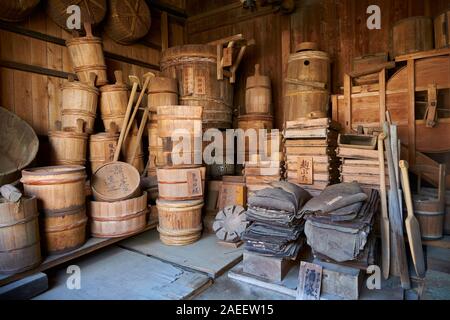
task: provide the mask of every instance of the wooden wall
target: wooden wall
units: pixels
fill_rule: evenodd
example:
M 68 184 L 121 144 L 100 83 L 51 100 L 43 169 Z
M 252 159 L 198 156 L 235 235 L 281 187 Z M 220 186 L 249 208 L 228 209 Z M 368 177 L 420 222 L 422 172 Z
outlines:
M 38 135 L 44 136 L 53 128 L 56 120 L 60 120 L 61 114 L 61 86 L 65 80 L 66 74 L 73 72 L 67 48 L 62 40 L 70 39 L 72 35 L 56 25 L 51 19 L 47 17 L 43 8 L 38 8 L 26 21 L 13 24 L 0 22 L 0 105 L 14 112 L 29 123 L 36 131 Z M 159 8 L 155 9 L 150 6 L 152 14 L 151 32 L 139 43 L 128 46 L 119 45 L 103 34 L 101 30 L 94 30 L 94 34 L 103 38 L 103 43 L 110 82 L 114 81 L 113 70 L 122 70 L 125 78 L 132 74 L 140 77 L 148 71 L 159 72 L 159 64 L 161 48 L 161 2 Z M 183 44 L 185 40 L 184 27 L 184 19 L 169 14 L 168 20 L 169 40 L 169 46 Z M 184 5 L 184 0 L 169 0 L 173 6 Z M 28 30 L 35 32 L 30 35 L 23 35 Z M 41 40 L 36 34 L 45 36 Z M 45 38 L 46 34 L 54 38 Z M 53 74 L 48 76 L 48 70 Z
M 221 0 L 218 7 L 213 7 L 211 2 L 188 1 L 186 9 L 189 16 L 186 27 L 188 43 L 202 43 L 241 32 L 247 38 L 254 38 L 257 44 L 248 51 L 239 69 L 239 77 L 235 86 L 235 106 L 243 108 L 245 87 L 245 78 L 253 73 L 253 65 L 260 62 L 263 72 L 271 77 L 274 97 L 276 126 L 281 128 L 283 123 L 283 111 L 281 101 L 283 89 L 283 78 L 288 57 L 297 43 L 308 41 L 318 42 L 320 49 L 329 53 L 332 60 L 332 84 L 333 92 L 337 93 L 343 82 L 343 73 L 351 71 L 352 58 L 372 53 L 388 52 L 391 26 L 398 20 L 412 16 L 421 15 L 434 16 L 450 6 L 448 0 L 307 0 L 297 1 L 297 10 L 292 14 L 287 16 L 272 12 L 268 7 L 260 8 L 253 12 L 241 8 L 238 0 Z M 366 26 L 367 15 L 366 10 L 368 5 L 380 5 L 382 20 L 381 30 L 369 30 Z

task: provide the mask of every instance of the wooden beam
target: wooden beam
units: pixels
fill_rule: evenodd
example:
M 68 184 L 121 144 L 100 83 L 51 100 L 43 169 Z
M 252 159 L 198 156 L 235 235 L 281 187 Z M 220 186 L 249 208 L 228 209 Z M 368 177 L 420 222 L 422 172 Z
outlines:
M 168 24 L 168 17 L 167 12 L 162 12 L 161 15 L 161 46 L 162 50 L 166 50 L 169 46 Z
M 429 58 L 443 55 L 447 55 L 450 54 L 450 48 L 444 48 L 442 49 L 438 49 L 426 51 L 423 51 L 415 53 L 398 56 L 395 59 L 396 62 L 406 61 L 411 60 L 415 60 L 425 58 Z
M 416 162 L 415 155 L 416 155 L 415 130 L 415 61 L 411 59 L 407 63 L 408 90 L 408 151 L 408 161 L 411 166 L 414 166 Z
M 351 79 L 350 75 L 346 74 L 344 76 L 344 89 L 345 111 L 345 132 L 347 133 L 351 133 L 352 131 L 352 108 L 351 104 L 352 98 L 352 88 Z
M 54 77 L 67 79 L 69 75 L 74 77 L 74 79 L 78 79 L 77 78 L 76 74 L 66 72 L 47 68 L 34 65 L 20 63 L 11 61 L 1 60 L 0 61 L 0 66 L 3 67 L 16 70 L 27 72 L 44 75 Z

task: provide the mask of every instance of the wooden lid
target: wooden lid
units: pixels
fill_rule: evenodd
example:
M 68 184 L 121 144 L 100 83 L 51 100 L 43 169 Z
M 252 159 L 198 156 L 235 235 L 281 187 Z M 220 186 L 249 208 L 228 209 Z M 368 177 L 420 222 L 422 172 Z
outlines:
M 149 83 L 148 90 L 149 93 L 161 93 L 163 92 L 178 93 L 177 80 L 172 78 L 164 77 L 154 77 L 152 78 L 151 78 Z
M 271 85 L 270 79 L 268 76 L 264 76 L 260 74 L 260 65 L 256 63 L 255 68 L 255 72 L 254 76 L 251 76 L 247 78 L 246 84 L 246 88 L 248 89 L 254 87 L 266 87 L 270 89 Z
M 318 51 L 318 49 L 319 47 L 317 43 L 313 42 L 304 42 L 297 44 L 295 48 L 295 52 L 308 51 Z
M 95 200 L 100 201 L 107 201 L 107 202 L 124 200 L 133 197 L 139 190 L 140 176 L 138 170 L 128 163 L 116 161 L 118 162 L 113 162 L 107 163 L 98 168 L 92 176 L 91 183 L 93 193 Z
M 23 184 L 36 185 L 63 184 L 62 183 L 74 182 L 82 180 L 83 182 L 86 178 L 85 167 L 77 165 L 61 165 L 57 166 L 52 166 L 32 168 L 22 170 L 22 179 L 20 180 Z

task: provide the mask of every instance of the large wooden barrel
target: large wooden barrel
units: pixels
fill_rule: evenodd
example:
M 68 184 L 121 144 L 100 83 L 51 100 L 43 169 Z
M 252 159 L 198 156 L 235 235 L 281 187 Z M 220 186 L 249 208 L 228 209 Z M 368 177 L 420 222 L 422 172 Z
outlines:
M 115 133 L 98 133 L 90 136 L 89 145 L 89 157 L 91 168 L 91 172 L 95 172 L 99 167 L 107 163 L 112 162 L 114 158 L 114 154 L 117 146 L 119 134 Z
M 125 115 L 128 102 L 128 87 L 123 81 L 122 71 L 116 70 L 115 75 L 116 80 L 115 84 L 107 85 L 100 87 L 100 110 L 101 116 L 104 126 L 108 130 L 111 126 L 113 122 L 120 132 L 123 122 Z
M 84 244 L 86 237 L 86 224 L 87 222 L 85 202 L 85 183 L 86 177 L 85 168 L 81 166 L 55 166 L 51 167 L 46 167 L 27 169 L 22 171 L 22 177 L 21 182 L 23 182 L 25 194 L 29 196 L 35 196 L 38 201 L 38 207 L 42 217 L 44 247 L 48 253 L 60 253 L 70 251 Z
M 47 5 L 46 8 L 47 13 L 53 21 L 63 29 L 67 29 L 67 21 L 69 17 L 73 13 L 67 12 L 67 8 L 71 5 L 77 5 L 80 7 L 81 15 L 81 23 L 89 23 L 93 25 L 96 25 L 101 22 L 104 18 L 106 13 L 107 7 L 106 0 L 85 0 L 81 1 L 77 0 L 46 0 Z
M 159 223 L 158 230 L 162 242 L 167 245 L 185 245 L 193 243 L 200 239 L 202 228 L 202 214 L 203 200 L 185 201 L 169 201 L 157 200 L 158 216 Z
M 393 57 L 416 52 L 430 50 L 434 49 L 433 40 L 433 22 L 430 17 L 420 16 L 403 19 L 394 24 L 392 31 L 392 51 Z
M 109 14 L 104 29 L 108 36 L 117 43 L 126 45 L 131 44 L 146 35 L 150 29 L 151 21 L 150 11 L 149 8 L 144 0 L 109 0 L 108 3 Z
M 245 115 L 242 115 L 238 117 L 238 128 L 245 130 L 249 129 L 253 129 L 257 130 L 262 129 L 267 129 L 269 130 L 273 128 L 273 116 L 265 114 L 249 114 Z
M 96 86 L 101 86 L 108 83 L 105 60 L 104 58 L 102 44 L 102 39 L 92 35 L 90 28 L 86 28 L 86 36 L 74 38 L 66 41 L 66 45 L 68 49 L 72 62 L 73 68 L 81 82 L 89 82 L 91 72 L 96 73 Z
M 205 179 L 206 167 L 189 167 L 183 168 L 165 167 L 163 168 L 157 168 L 157 176 L 158 182 L 159 198 L 163 200 L 175 201 L 194 200 L 203 199 L 205 186 Z
M 87 83 L 76 81 L 69 81 L 62 86 L 62 127 L 67 128 L 71 127 L 76 129 L 78 119 L 82 119 L 85 123 L 85 129 L 86 133 L 92 133 L 94 130 L 94 124 L 96 115 L 99 92 L 95 87 L 93 82 Z
M 86 133 L 80 132 L 70 128 L 63 131 L 50 131 L 48 135 L 49 136 L 50 152 L 51 165 L 79 165 L 84 166 L 86 161 L 87 142 L 88 136 Z
M 17 22 L 25 19 L 33 11 L 35 7 L 39 4 L 40 0 L 24 0 L 20 1 L 14 0 L 6 0 L 2 1 L 0 9 L 0 20 L 11 22 Z
M 0 199 L 0 273 L 19 273 L 36 267 L 41 261 L 41 256 L 39 230 L 37 202 L 35 197 L 22 197 L 18 203 L 8 202 Z
M 260 65 L 256 63 L 255 68 L 255 72 L 254 76 L 248 77 L 246 82 L 245 103 L 245 110 L 246 114 L 272 114 L 272 101 L 271 84 L 269 76 L 264 76 L 260 74 Z
M 170 48 L 163 52 L 161 62 L 161 70 L 165 76 L 177 79 L 178 83 L 179 96 L 180 104 L 192 106 L 203 106 L 203 126 L 206 128 L 232 128 L 232 122 L 233 88 L 227 79 L 217 80 L 217 50 L 215 46 L 207 45 L 184 45 Z
M 435 48 L 438 49 L 442 48 L 446 48 L 450 46 L 450 9 L 447 9 L 446 11 L 437 16 L 434 20 L 434 26 L 435 44 Z
M 37 154 L 39 147 L 39 141 L 37 136 L 33 129 L 29 124 L 14 113 L 7 110 L 7 109 L 0 107 L 0 185 L 12 183 L 20 179 L 20 171 L 31 164 Z
M 94 198 L 96 201 L 113 202 L 129 199 L 140 195 L 140 187 L 139 189 L 140 177 L 139 172 L 130 164 L 122 162 L 111 162 L 105 164 L 98 168 L 92 176 L 91 185 Z
M 157 113 L 157 106 L 163 106 L 178 105 L 178 90 L 177 83 L 176 79 L 165 77 L 154 77 L 150 79 L 148 90 L 148 105 L 150 112 Z
M 329 102 L 329 92 L 324 89 L 316 89 L 311 87 L 303 86 L 291 87 L 291 89 L 287 88 L 283 99 L 284 103 L 285 119 L 286 121 L 302 119 L 321 118 L 328 116 Z
M 127 236 L 137 232 L 145 228 L 146 224 L 146 216 L 148 211 L 147 202 L 147 193 L 143 192 L 142 196 L 126 200 L 115 202 L 102 202 L 92 201 L 88 202 L 88 214 L 91 221 L 90 222 L 91 233 L 94 237 L 107 238 Z

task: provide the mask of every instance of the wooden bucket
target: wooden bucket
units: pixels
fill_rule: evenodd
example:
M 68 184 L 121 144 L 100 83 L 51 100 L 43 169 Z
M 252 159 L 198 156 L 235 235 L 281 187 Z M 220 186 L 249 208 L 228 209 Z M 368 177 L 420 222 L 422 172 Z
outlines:
M 446 48 L 450 46 L 450 9 L 449 9 L 437 16 L 434 20 L 434 26 L 435 44 L 435 48 L 438 49 L 442 48 Z
M 288 121 L 302 119 L 322 118 L 327 117 L 329 105 L 329 93 L 327 90 L 315 89 L 310 87 L 300 86 L 288 88 L 288 85 L 283 100 L 285 115 L 285 120 Z
M 150 119 L 147 125 L 148 133 L 148 144 L 149 156 L 152 160 L 151 165 L 148 170 L 155 170 L 155 167 L 164 166 L 167 164 L 165 160 L 163 149 L 163 143 L 162 139 L 158 136 L 158 126 L 157 117 L 155 113 L 150 113 Z
M 217 51 L 216 46 L 195 44 L 197 45 L 186 45 L 173 47 L 163 51 L 161 62 L 161 69 L 164 75 L 171 78 L 177 79 L 178 83 L 179 96 L 180 104 L 192 106 L 203 106 L 203 126 L 206 128 L 232 128 L 233 86 L 229 83 L 228 79 L 217 80 Z
M 255 72 L 254 76 L 248 77 L 246 83 L 245 104 L 245 108 L 246 114 L 272 114 L 272 101 L 271 84 L 269 76 L 264 76 L 260 74 L 260 65 L 256 63 L 255 68 Z
M 42 214 L 43 232 L 46 251 L 49 253 L 60 253 L 70 251 L 84 244 L 86 237 L 86 226 L 87 218 L 85 212 L 85 181 L 86 177 L 85 168 L 81 166 L 70 166 L 59 166 L 35 168 L 23 170 L 21 182 L 23 183 L 25 194 L 29 196 L 35 196 L 38 201 L 38 209 Z
M 4 108 L 0 107 L 0 164 L 0 185 L 12 183 L 20 179 L 20 171 L 31 164 L 37 154 L 39 147 L 39 141 L 37 136 L 32 127 L 18 116 Z
M 20 1 L 14 0 L 6 0 L 2 2 L 0 9 L 0 20 L 12 22 L 17 22 L 25 19 L 33 11 L 35 7 L 39 4 L 40 0 L 24 0 Z
M 86 83 L 68 80 L 62 87 L 62 128 L 72 127 L 77 128 L 77 119 L 82 119 L 85 123 L 85 132 L 91 134 L 94 130 L 94 123 L 96 115 L 99 92 L 94 86 L 93 76 L 90 83 Z
M 393 57 L 395 57 L 406 54 L 422 51 L 432 50 L 434 48 L 433 29 L 433 22 L 431 18 L 423 16 L 417 16 L 403 19 L 394 24 L 392 31 L 392 51 Z
M 116 80 L 115 84 L 107 85 L 100 87 L 100 110 L 101 116 L 104 126 L 108 130 L 111 126 L 113 122 L 120 133 L 125 115 L 128 102 L 128 87 L 123 81 L 122 71 L 116 70 L 115 75 Z
M 325 89 L 329 89 L 330 77 L 330 60 L 329 55 L 325 52 L 314 50 L 304 50 L 300 43 L 297 53 L 291 54 L 288 59 L 287 74 L 287 87 L 299 85 L 305 85 L 309 83 L 314 83 L 325 84 Z
M 441 239 L 443 236 L 445 213 L 444 209 L 441 203 L 437 199 L 431 200 L 429 196 L 417 195 L 413 197 L 414 203 L 414 213 L 418 220 L 420 227 L 422 239 L 427 240 L 434 240 Z
M 150 29 L 151 21 L 150 11 L 145 1 L 143 0 L 110 0 L 108 3 L 109 14 L 104 29 L 108 36 L 116 42 L 123 45 L 131 44 L 146 35 Z
M 7 202 L 0 199 L 0 273 L 5 273 L 9 274 L 22 272 L 33 268 L 41 263 L 41 256 L 39 230 L 37 202 L 35 197 L 23 197 L 18 203 Z
M 159 221 L 158 230 L 162 242 L 167 245 L 185 245 L 193 243 L 200 239 L 202 228 L 202 214 L 203 200 L 174 202 L 157 200 L 158 218 Z
M 140 195 L 140 187 L 139 189 L 140 177 L 139 172 L 130 164 L 122 162 L 110 162 L 98 168 L 93 175 L 91 181 L 91 185 L 94 198 L 96 201 L 113 202 L 129 199 Z
M 446 235 L 450 235 L 450 191 L 446 191 L 445 202 L 445 211 L 444 228 L 444 232 Z M 437 189 L 429 188 L 422 188 L 421 191 L 422 194 L 431 197 L 437 198 L 438 196 L 438 191 Z
M 85 24 L 86 32 L 86 37 L 80 37 L 67 40 L 66 42 L 72 62 L 73 68 L 81 82 L 89 82 L 91 72 L 96 73 L 96 86 L 101 86 L 108 83 L 107 77 L 105 60 L 104 58 L 102 44 L 102 39 L 93 36 L 89 26 L 87 29 Z
M 65 0 L 47 0 L 46 12 L 55 23 L 63 29 L 67 29 L 67 21 L 72 13 L 67 13 L 68 6 L 75 4 L 79 6 L 81 13 L 80 17 L 82 23 L 89 23 L 95 25 L 99 24 L 104 18 L 107 10 L 107 0 L 85 0 L 81 1 Z
M 202 136 L 202 106 L 190 106 L 186 105 L 182 106 L 157 106 L 158 132 L 160 138 L 171 138 L 174 131 L 180 129 L 184 130 L 192 136 Z
M 148 105 L 150 112 L 157 113 L 157 106 L 163 106 L 178 105 L 178 91 L 176 79 L 164 77 L 154 77 L 150 79 L 148 90 Z
M 148 211 L 147 202 L 147 193 L 143 192 L 142 196 L 126 200 L 115 202 L 102 202 L 92 201 L 88 202 L 91 233 L 94 237 L 103 238 L 108 238 L 128 236 L 145 228 L 146 224 L 146 216 Z
M 194 200 L 203 199 L 204 194 L 206 167 L 191 167 L 181 168 L 165 167 L 163 168 L 157 168 L 158 187 L 159 193 L 159 198 L 163 200 L 175 201 Z
M 51 165 L 77 165 L 84 166 L 86 161 L 87 141 L 88 137 L 87 133 L 83 133 L 83 122 L 80 118 L 79 127 L 75 130 L 72 128 L 67 128 L 63 131 L 50 131 L 48 135 L 49 137 Z
M 91 169 L 91 172 L 95 172 L 98 168 L 105 164 L 113 161 L 114 157 L 115 150 L 118 142 L 119 134 L 115 133 L 98 133 L 90 136 L 89 149 Z

